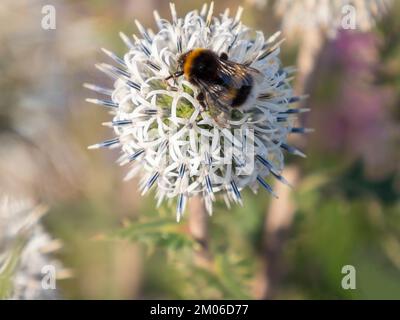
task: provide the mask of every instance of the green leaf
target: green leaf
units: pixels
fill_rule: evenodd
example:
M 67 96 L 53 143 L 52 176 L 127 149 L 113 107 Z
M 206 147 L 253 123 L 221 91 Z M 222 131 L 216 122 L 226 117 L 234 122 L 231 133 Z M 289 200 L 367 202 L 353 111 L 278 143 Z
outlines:
M 140 242 L 146 245 L 150 248 L 155 247 L 162 247 L 173 250 L 177 250 L 188 247 L 194 247 L 194 241 L 189 233 L 187 225 L 182 223 L 178 223 L 174 220 L 162 218 L 157 218 L 152 220 L 148 220 L 141 222 L 137 222 L 131 223 L 122 229 L 117 231 L 114 235 L 115 237 L 125 239 L 136 242 Z

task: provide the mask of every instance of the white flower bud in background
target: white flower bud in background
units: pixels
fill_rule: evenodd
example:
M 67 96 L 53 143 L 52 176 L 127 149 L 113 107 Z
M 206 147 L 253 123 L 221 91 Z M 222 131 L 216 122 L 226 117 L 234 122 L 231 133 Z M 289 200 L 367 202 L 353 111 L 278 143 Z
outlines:
M 284 34 L 291 38 L 301 37 L 302 38 L 307 36 L 307 32 L 321 31 L 329 37 L 335 37 L 337 30 L 350 28 L 362 31 L 367 31 L 374 27 L 376 20 L 388 12 L 390 6 L 393 0 L 280 0 L 275 2 L 275 10 L 278 16 L 282 17 L 282 27 Z
M 0 201 L 0 292 L 1 298 L 14 299 L 34 300 L 41 299 L 55 299 L 59 298 L 58 291 L 55 285 L 55 280 L 69 276 L 70 272 L 62 267 L 60 263 L 52 257 L 52 253 L 61 247 L 60 241 L 52 239 L 44 230 L 40 223 L 40 218 L 46 213 L 46 208 L 42 206 L 34 206 L 31 201 L 2 198 Z M 51 267 L 53 271 L 51 274 L 47 272 Z M 51 288 L 46 284 L 52 284 Z M 56 279 L 49 279 L 54 276 Z
M 177 220 L 182 216 L 187 199 L 198 194 L 204 199 L 207 210 L 211 215 L 213 202 L 219 194 L 229 207 L 231 202 L 242 204 L 241 190 L 249 186 L 255 193 L 260 186 L 276 196 L 265 178 L 272 177 L 287 183 L 281 175 L 284 165 L 284 152 L 305 156 L 302 152 L 286 143 L 289 133 L 305 133 L 307 129 L 294 127 L 294 118 L 298 114 L 309 110 L 295 108 L 295 103 L 303 98 L 293 95 L 290 79 L 293 69 L 282 67 L 279 57 L 280 49 L 279 33 L 267 38 L 261 31 L 254 31 L 241 22 L 241 7 L 234 16 L 230 16 L 228 8 L 222 15 L 213 16 L 213 4 L 191 12 L 179 19 L 173 3 L 171 7 L 172 22 L 162 18 L 154 11 L 158 31 L 148 30 L 137 21 L 138 34 L 131 37 L 120 34 L 129 50 L 122 58 L 103 48 L 103 51 L 116 66 L 102 63 L 96 67 L 114 79 L 114 88 L 104 88 L 90 84 L 84 84 L 87 88 L 97 92 L 100 97 L 87 101 L 107 107 L 113 116 L 112 121 L 106 124 L 114 129 L 115 137 L 94 145 L 89 148 L 121 148 L 122 154 L 118 162 L 132 166 L 126 178 L 138 175 L 142 178 L 140 186 L 143 194 L 155 187 L 159 205 L 164 200 L 177 199 Z M 201 106 L 196 97 L 199 89 L 182 77 L 176 78 L 173 89 L 164 80 L 176 71 L 178 56 L 194 48 L 207 48 L 218 54 L 227 53 L 229 60 L 255 68 L 264 76 L 254 103 L 245 110 L 232 112 L 227 127 L 220 127 Z M 250 162 L 251 171 L 244 173 L 240 171 Z M 246 143 L 252 143 L 251 153 L 247 152 Z M 231 159 L 227 159 L 228 155 L 233 155 Z M 246 133 L 240 136 L 237 132 Z
M 245 0 L 246 3 L 250 6 L 252 6 L 256 8 L 257 9 L 263 9 L 267 6 L 268 2 L 268 0 Z

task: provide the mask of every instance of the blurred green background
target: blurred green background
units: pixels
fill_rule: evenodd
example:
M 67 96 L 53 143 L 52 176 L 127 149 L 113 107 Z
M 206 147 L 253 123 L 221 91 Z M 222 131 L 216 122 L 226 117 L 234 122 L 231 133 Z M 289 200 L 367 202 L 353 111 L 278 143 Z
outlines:
M 165 206 L 157 210 L 152 196 L 139 197 L 136 180 L 122 182 L 127 169 L 114 164 L 119 151 L 88 151 L 86 146 L 113 136 L 112 132 L 100 124 L 109 120 L 108 112 L 84 101 L 91 93 L 81 87 L 84 82 L 109 85 L 109 79 L 95 70 L 94 64 L 108 59 L 98 50 L 103 46 L 122 56 L 126 50 L 118 35 L 119 30 L 129 35 L 136 31 L 133 21 L 137 18 L 146 26 L 155 28 L 152 10 L 157 9 L 163 17 L 170 17 L 168 1 L 102 0 L 78 1 L 74 0 L 22 1 L 2 0 L 0 6 L 0 192 L 31 197 L 51 206 L 44 221 L 49 232 L 65 244 L 58 256 L 65 266 L 74 270 L 74 277 L 58 283 L 65 299 L 142 299 L 146 298 L 185 299 L 264 298 L 265 268 L 274 260 L 279 274 L 272 280 L 276 289 L 268 298 L 321 299 L 400 298 L 400 178 L 399 174 L 400 102 L 400 4 L 398 0 L 390 12 L 370 33 L 340 31 L 337 38 L 326 42 L 316 60 L 307 90 L 310 97 L 305 104 L 313 110 L 301 121 L 316 131 L 298 143 L 308 155 L 307 159 L 287 157 L 288 164 L 301 172 L 301 178 L 289 195 L 294 207 L 294 219 L 287 231 L 278 254 L 266 254 L 268 238 L 266 224 L 271 208 L 269 195 L 245 193 L 243 207 L 235 206 L 228 210 L 219 202 L 210 221 L 209 240 L 215 266 L 212 271 L 199 267 L 192 258 L 196 247 L 188 231 L 186 218 L 177 225 L 175 221 L 175 209 Z M 270 35 L 279 29 L 279 19 L 264 1 L 230 1 L 216 1 L 216 14 L 228 7 L 234 12 L 239 4 L 245 8 L 243 22 Z M 53 4 L 57 11 L 57 30 L 42 30 L 42 5 Z M 354 265 L 357 273 L 357 289 L 345 290 L 341 287 L 343 265 Z M 295 65 L 299 46 L 287 41 L 282 45 L 281 56 L 284 65 Z M 202 6 L 202 1 L 175 1 L 179 15 Z

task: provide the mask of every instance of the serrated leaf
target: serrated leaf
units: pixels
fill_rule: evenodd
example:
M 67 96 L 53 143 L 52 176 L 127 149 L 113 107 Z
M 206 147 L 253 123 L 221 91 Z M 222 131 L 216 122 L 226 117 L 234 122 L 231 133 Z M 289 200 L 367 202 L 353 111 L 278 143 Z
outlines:
M 185 224 L 179 224 L 175 221 L 170 219 L 159 218 L 154 220 L 142 222 L 137 222 L 131 223 L 122 229 L 114 233 L 116 237 L 144 243 L 150 248 L 163 247 L 173 250 L 178 250 L 187 247 L 194 247 L 194 242 Z

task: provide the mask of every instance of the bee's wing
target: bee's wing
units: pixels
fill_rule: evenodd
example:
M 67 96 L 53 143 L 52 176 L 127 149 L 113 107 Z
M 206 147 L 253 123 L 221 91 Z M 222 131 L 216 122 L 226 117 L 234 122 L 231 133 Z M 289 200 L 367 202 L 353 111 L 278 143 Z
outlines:
M 221 85 L 217 84 L 208 84 L 204 83 L 200 86 L 202 91 L 205 98 L 205 102 L 209 110 L 213 110 L 213 107 L 215 107 L 222 112 L 229 113 L 232 102 L 234 98 L 227 88 Z
M 226 60 L 219 60 L 219 67 L 217 71 L 219 78 L 223 81 L 224 87 L 238 89 L 244 86 L 252 86 L 262 81 L 263 77 L 262 73 L 255 69 L 251 67 L 241 64 Z
M 206 105 L 211 117 L 216 121 L 216 123 L 222 127 L 225 127 L 228 120 L 230 111 L 230 107 L 232 99 L 226 95 L 226 89 L 221 86 L 217 86 L 213 85 L 212 86 L 208 85 L 207 88 L 202 90 L 205 99 L 204 100 L 205 105 Z
M 226 114 L 229 114 L 231 110 L 233 101 L 235 99 L 238 89 L 242 88 L 242 86 L 253 86 L 263 79 L 263 75 L 256 69 L 240 64 L 229 61 L 221 60 L 220 59 L 217 71 L 219 81 L 215 83 L 211 83 L 197 79 L 197 83 L 204 96 L 204 102 L 212 114 L 218 114 L 222 112 Z

